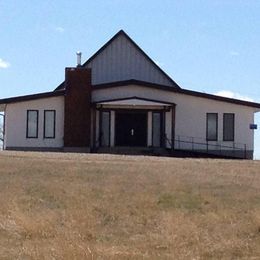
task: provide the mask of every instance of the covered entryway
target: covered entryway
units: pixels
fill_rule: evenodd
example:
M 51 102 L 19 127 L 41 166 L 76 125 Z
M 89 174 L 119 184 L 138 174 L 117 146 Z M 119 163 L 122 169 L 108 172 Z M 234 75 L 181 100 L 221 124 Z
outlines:
M 103 152 L 108 151 L 124 149 L 141 149 L 145 148 L 150 149 L 159 149 L 172 148 L 170 139 L 174 137 L 174 126 L 175 104 L 161 101 L 137 97 L 127 97 L 118 99 L 97 101 L 95 104 L 96 112 L 94 111 L 93 121 L 94 125 L 93 134 L 94 132 L 93 140 L 94 149 L 98 149 Z
M 147 146 L 147 112 L 145 111 L 141 111 L 127 110 L 125 111 L 116 111 L 115 116 L 115 145 L 118 146 L 131 146 L 129 147 Z

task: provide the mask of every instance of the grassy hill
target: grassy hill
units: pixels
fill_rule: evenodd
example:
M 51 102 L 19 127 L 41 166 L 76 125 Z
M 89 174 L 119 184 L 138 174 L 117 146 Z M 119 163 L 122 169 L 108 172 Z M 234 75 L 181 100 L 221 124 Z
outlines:
M 260 259 L 260 161 L 180 159 L 137 156 L 95 155 L 47 153 L 27 153 L 1 152 L 0 160 L 0 259 Z

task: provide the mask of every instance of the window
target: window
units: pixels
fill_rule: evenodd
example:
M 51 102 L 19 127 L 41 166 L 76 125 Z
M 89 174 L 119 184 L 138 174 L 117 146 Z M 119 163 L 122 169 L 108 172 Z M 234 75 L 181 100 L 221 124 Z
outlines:
M 26 138 L 38 138 L 38 110 L 27 110 L 27 116 L 26 133 Z
M 152 115 L 152 141 L 153 147 L 160 147 L 161 145 L 161 113 L 159 112 L 153 112 Z
M 44 138 L 55 138 L 55 127 L 56 115 L 56 111 L 54 110 L 44 110 Z
M 223 116 L 223 140 L 226 141 L 234 141 L 234 121 L 235 115 L 232 113 L 224 113 Z
M 206 132 L 207 141 L 217 141 L 218 137 L 217 133 L 218 131 L 218 114 L 216 113 L 207 113 L 207 121 L 206 125 L 207 133 Z

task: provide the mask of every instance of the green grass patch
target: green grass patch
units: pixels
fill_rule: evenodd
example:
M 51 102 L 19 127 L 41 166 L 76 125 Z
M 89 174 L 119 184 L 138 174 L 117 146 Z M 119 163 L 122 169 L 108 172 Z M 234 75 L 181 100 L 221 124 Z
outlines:
M 164 209 L 169 209 L 173 208 L 177 209 L 196 210 L 197 210 L 201 209 L 203 202 L 200 196 L 187 192 L 176 192 L 174 193 L 164 193 L 160 195 L 157 202 L 160 207 Z

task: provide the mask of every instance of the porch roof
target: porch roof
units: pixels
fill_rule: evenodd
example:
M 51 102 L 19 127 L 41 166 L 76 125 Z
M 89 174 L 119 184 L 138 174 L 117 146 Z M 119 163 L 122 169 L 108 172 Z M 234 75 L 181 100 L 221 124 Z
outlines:
M 101 105 L 118 106 L 147 106 L 158 107 L 156 106 L 164 107 L 175 106 L 175 104 L 173 103 L 157 100 L 143 98 L 141 97 L 133 96 L 131 97 L 121 98 L 106 100 L 101 100 L 93 103 L 97 105 Z

